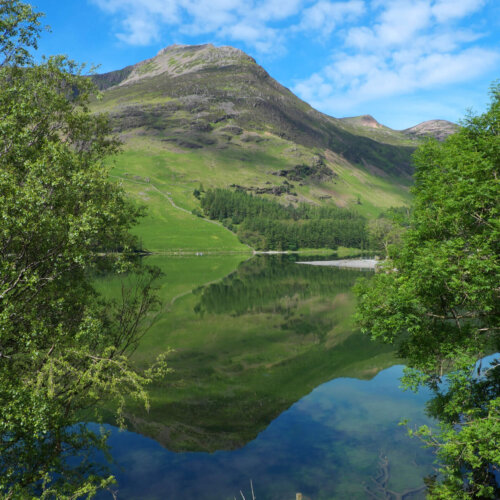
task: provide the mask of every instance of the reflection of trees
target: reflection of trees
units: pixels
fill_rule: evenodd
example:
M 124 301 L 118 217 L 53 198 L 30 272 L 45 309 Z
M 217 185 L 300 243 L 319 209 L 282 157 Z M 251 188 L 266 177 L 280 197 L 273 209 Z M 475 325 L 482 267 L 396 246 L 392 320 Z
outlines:
M 168 379 L 168 388 L 160 385 L 154 397 L 155 405 L 148 414 L 139 409 L 133 417 L 135 428 L 152 436 L 170 449 L 177 451 L 210 451 L 239 448 L 252 439 L 283 411 L 320 384 L 337 377 L 371 378 L 380 370 L 393 364 L 392 347 L 377 345 L 353 329 L 349 321 L 353 305 L 350 289 L 361 273 L 357 271 L 295 264 L 294 256 L 265 256 L 256 257 L 240 265 L 237 270 L 219 282 L 198 289 L 195 293 L 195 311 L 179 308 L 179 317 L 175 318 L 180 332 L 197 331 L 199 341 L 180 345 L 168 360 L 175 370 Z
M 0 474 L 4 481 L 11 486 L 11 495 L 6 498 L 25 498 L 27 492 L 37 498 L 43 494 L 45 498 L 78 498 L 88 495 L 92 496 L 97 490 L 109 489 L 114 481 L 109 469 L 108 462 L 105 458 L 107 452 L 106 433 L 94 432 L 84 425 L 77 425 L 69 428 L 58 429 L 32 441 L 27 451 L 26 442 L 18 440 L 3 448 L 0 460 Z
M 443 496 L 450 491 L 460 491 L 465 480 L 462 498 L 500 498 L 500 401 L 500 362 L 497 358 L 484 368 L 481 361 L 473 367 L 463 366 L 447 374 L 445 383 L 439 385 L 437 377 L 428 379 L 426 384 L 433 389 L 433 397 L 427 402 L 427 413 L 439 421 L 440 432 L 434 431 L 426 427 L 418 429 L 415 433 L 427 444 L 435 448 L 441 463 L 440 471 L 446 479 L 442 485 L 435 477 L 429 479 L 429 491 L 439 498 L 452 498 Z M 411 384 L 414 375 L 420 377 L 409 370 L 406 376 L 407 383 Z
M 347 293 L 361 274 L 357 271 L 337 269 L 295 264 L 296 259 L 285 256 L 259 256 L 242 264 L 236 272 L 224 278 L 221 282 L 198 289 L 195 293 L 200 295 L 199 301 L 194 310 L 199 313 L 226 314 L 240 315 L 251 311 L 258 312 L 269 311 L 282 312 L 283 304 L 280 304 L 280 299 L 291 297 L 302 299 L 318 296 L 325 298 L 331 298 L 340 293 Z

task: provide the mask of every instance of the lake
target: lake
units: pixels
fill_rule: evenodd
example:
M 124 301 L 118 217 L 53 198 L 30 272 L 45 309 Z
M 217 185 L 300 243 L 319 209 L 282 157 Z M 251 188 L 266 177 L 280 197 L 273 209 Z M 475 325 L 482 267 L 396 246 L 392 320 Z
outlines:
M 398 387 L 403 368 L 389 347 L 375 344 L 358 332 L 353 323 L 354 299 L 351 289 L 355 281 L 370 272 L 296 264 L 296 256 L 259 256 L 243 261 L 241 256 L 147 257 L 147 263 L 163 269 L 159 292 L 163 305 L 133 359 L 140 366 L 146 366 L 161 352 L 173 348 L 168 357 L 173 372 L 151 389 L 151 411 L 132 406 L 127 415 L 128 431 L 120 432 L 109 424 L 113 473 L 118 479 L 118 499 L 252 499 L 251 480 L 256 498 L 294 500 L 298 492 L 310 500 L 356 498 L 387 499 L 424 498 L 424 477 L 433 474 L 433 455 L 415 439 L 410 439 L 400 421 L 408 418 L 413 426 L 428 422 L 424 409 L 427 394 L 404 392 Z M 101 289 L 112 296 L 119 284 L 115 278 L 101 282 Z M 98 498 L 110 498 L 104 493 Z

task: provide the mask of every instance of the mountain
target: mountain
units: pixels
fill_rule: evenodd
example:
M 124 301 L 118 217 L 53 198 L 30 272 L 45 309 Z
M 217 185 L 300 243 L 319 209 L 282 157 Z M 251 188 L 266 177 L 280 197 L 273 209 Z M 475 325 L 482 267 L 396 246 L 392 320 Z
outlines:
M 450 135 L 456 132 L 459 126 L 446 120 L 429 120 L 402 131 L 407 136 L 420 138 L 425 137 L 433 137 L 439 140 L 443 140 Z
M 409 202 L 408 187 L 411 183 L 411 155 L 421 135 L 394 131 L 377 123 L 372 117 L 337 119 L 315 110 L 271 77 L 255 60 L 238 49 L 207 44 L 198 46 L 175 45 L 163 49 L 154 57 L 123 69 L 93 77 L 103 96 L 93 103 L 94 110 L 109 112 L 116 131 L 125 143 L 125 151 L 117 161 L 112 175 L 119 176 L 130 194 L 150 206 L 150 218 L 139 232 L 149 250 L 200 249 L 200 242 L 168 242 L 160 236 L 159 220 L 169 218 L 161 211 L 175 207 L 189 211 L 199 208 L 199 202 L 191 194 L 198 188 L 237 186 L 248 191 L 279 197 L 285 203 L 305 202 L 352 206 L 365 215 L 374 216 L 390 206 L 402 205 Z M 200 227 L 202 221 L 189 222 Z M 212 231 L 220 231 L 212 224 Z
M 421 123 L 413 127 L 403 130 L 394 130 L 379 123 L 370 115 L 361 115 L 363 116 L 341 118 L 340 120 L 344 128 L 355 134 L 364 136 L 380 142 L 397 145 L 418 146 L 422 139 L 432 137 L 441 141 L 458 130 L 457 124 L 444 120 L 432 120 Z
M 341 121 L 354 126 L 359 126 L 373 128 L 378 129 L 382 128 L 386 128 L 378 122 L 370 115 L 362 115 L 363 116 L 341 118 Z
M 410 148 L 395 148 L 353 135 L 342 127 L 338 120 L 316 111 L 275 80 L 250 57 L 240 50 L 230 47 L 217 48 L 210 44 L 198 46 L 172 46 L 160 51 L 156 57 L 120 71 L 98 77 L 97 81 L 102 90 L 114 85 L 107 93 L 106 99 L 124 104 L 112 110 L 119 132 L 146 126 L 150 133 L 183 147 L 194 148 L 226 142 L 228 138 L 249 130 L 270 132 L 281 138 L 292 141 L 306 147 L 328 148 L 354 163 L 370 163 L 386 171 L 402 175 L 410 172 Z M 139 93 L 141 100 L 136 102 Z

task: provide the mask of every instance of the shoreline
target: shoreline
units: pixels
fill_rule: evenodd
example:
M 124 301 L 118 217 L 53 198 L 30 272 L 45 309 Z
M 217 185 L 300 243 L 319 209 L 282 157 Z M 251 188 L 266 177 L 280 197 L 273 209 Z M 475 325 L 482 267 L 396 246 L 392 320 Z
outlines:
M 380 261 L 375 259 L 340 259 L 342 260 L 322 261 L 300 261 L 295 263 L 300 264 L 304 264 L 317 266 L 334 267 L 356 269 L 375 270 Z

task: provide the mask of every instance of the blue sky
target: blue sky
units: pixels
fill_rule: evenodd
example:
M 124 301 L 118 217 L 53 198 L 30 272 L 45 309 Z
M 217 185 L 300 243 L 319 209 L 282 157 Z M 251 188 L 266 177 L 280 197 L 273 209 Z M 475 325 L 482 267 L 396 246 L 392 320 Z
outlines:
M 240 48 L 256 59 L 271 75 L 317 109 L 336 117 L 372 114 L 379 122 L 396 129 L 407 128 L 425 120 L 437 118 L 458 121 L 470 107 L 476 112 L 483 111 L 488 101 L 488 89 L 493 81 L 500 78 L 500 2 L 496 0 L 242 0 L 37 0 L 30 3 L 46 14 L 45 21 L 53 30 L 42 37 L 39 51 L 47 55 L 63 53 L 80 62 L 99 64 L 101 72 L 115 70 L 153 56 L 162 48 L 174 43 L 229 45 Z

